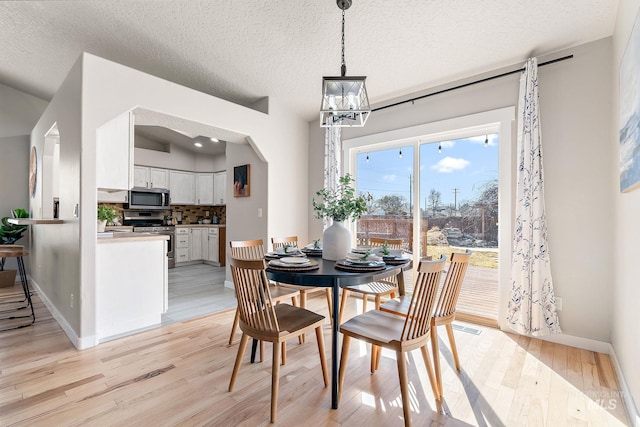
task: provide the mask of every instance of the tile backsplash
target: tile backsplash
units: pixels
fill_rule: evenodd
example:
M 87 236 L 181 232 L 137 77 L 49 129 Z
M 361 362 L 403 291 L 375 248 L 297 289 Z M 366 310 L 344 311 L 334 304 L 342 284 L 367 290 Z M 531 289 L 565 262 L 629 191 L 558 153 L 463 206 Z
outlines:
M 188 224 L 197 223 L 199 218 L 204 219 L 209 219 L 213 220 L 214 215 L 217 216 L 219 224 L 226 224 L 226 206 L 206 206 L 184 205 L 173 205 L 170 210 L 163 211 L 164 215 L 170 215 L 176 218 L 175 212 L 182 212 L 182 224 Z M 119 217 L 119 223 L 122 224 L 122 219 L 123 211 L 125 210 L 122 203 L 99 203 L 98 206 L 109 206 L 115 209 Z M 207 218 L 207 211 L 209 215 Z

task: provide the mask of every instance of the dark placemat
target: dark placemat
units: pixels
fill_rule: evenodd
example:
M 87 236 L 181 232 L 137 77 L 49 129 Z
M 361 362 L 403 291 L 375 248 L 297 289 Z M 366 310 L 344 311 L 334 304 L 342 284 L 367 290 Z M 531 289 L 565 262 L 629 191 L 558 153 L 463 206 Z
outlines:
M 269 253 L 265 254 L 265 259 L 268 260 L 275 260 L 286 257 L 303 257 L 306 255 L 302 253 L 297 252 L 299 253 L 292 253 L 294 254 L 288 253 L 289 254 L 281 253 L 283 254 L 277 253 Z
M 412 261 L 412 259 L 407 257 L 408 258 L 400 257 L 401 258 L 393 257 L 389 257 L 383 256 L 383 259 L 386 264 L 393 265 L 402 265 L 408 263 Z
M 286 266 L 274 265 L 270 263 L 267 264 L 267 269 L 281 271 L 288 271 L 292 272 L 301 271 L 311 271 L 319 269 L 319 265 L 317 262 L 310 260 L 310 265 L 302 266 L 294 264 L 290 266 Z
M 302 251 L 305 255 L 313 257 L 321 257 L 322 255 L 322 249 L 315 249 L 303 248 Z
M 386 266 L 384 262 L 372 264 L 361 264 L 351 263 L 345 260 L 340 260 L 336 262 L 335 267 L 337 269 L 345 271 L 358 272 L 365 272 L 385 270 Z

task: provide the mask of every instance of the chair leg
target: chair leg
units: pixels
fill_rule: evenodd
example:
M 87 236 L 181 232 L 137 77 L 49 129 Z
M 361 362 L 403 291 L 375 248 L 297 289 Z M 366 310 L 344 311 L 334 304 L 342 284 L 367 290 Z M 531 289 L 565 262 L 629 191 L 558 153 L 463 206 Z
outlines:
M 235 313 L 235 314 L 230 336 L 229 339 L 229 345 L 233 345 L 233 341 L 234 335 L 239 323 L 239 311 L 237 307 Z
M 330 321 L 330 325 L 333 326 L 332 305 L 332 299 L 331 288 L 326 288 L 325 291 L 326 298 L 327 300 L 329 317 Z
M 272 376 L 271 397 L 271 423 L 274 423 L 276 419 L 277 407 L 279 381 L 280 351 L 281 347 L 280 343 L 274 342 L 273 345 Z
M 438 394 L 442 399 L 443 395 L 442 381 L 441 374 L 440 360 L 439 353 L 437 327 L 432 324 L 430 336 L 432 345 L 432 352 L 434 360 L 434 368 L 438 390 Z
M 324 340 L 322 331 L 322 327 L 317 327 L 315 330 L 321 366 L 325 387 L 326 388 L 329 384 L 329 379 L 327 367 Z
M 446 328 L 451 348 L 457 372 L 458 371 L 459 372 L 461 368 L 460 369 L 460 364 L 454 334 L 453 330 L 452 325 L 451 323 L 447 323 Z
M 286 341 L 283 341 L 281 344 L 281 364 L 284 365 L 286 364 Z
M 260 362 L 263 362 L 264 360 L 264 356 L 265 346 L 264 341 L 260 341 L 259 347 L 260 351 Z
M 230 382 L 228 391 L 231 392 L 235 383 L 236 378 L 242 361 L 243 355 L 247 345 L 249 338 L 249 336 L 243 333 L 241 339 L 236 358 Z
M 429 380 L 431 385 L 435 400 L 439 400 L 441 396 L 440 396 L 436 381 L 433 370 L 433 368 L 427 348 L 426 344 L 420 348 L 422 353 L 424 364 L 425 364 Z
M 371 355 L 370 368 L 371 374 L 375 374 L 376 368 L 377 354 L 380 350 L 379 346 L 372 344 L 371 349 Z
M 306 291 L 302 290 L 300 290 L 300 307 L 306 309 L 307 303 L 307 295 Z M 305 342 L 306 338 L 306 333 L 302 333 L 304 334 L 299 335 L 298 340 L 299 340 L 299 344 L 303 344 Z
M 396 351 L 397 364 L 398 368 L 402 401 L 404 417 L 405 418 L 404 423 L 406 427 L 411 426 L 411 421 L 410 404 L 407 371 L 405 358 L 405 354 L 400 351 Z
M 343 388 L 346 366 L 349 350 L 351 337 L 347 335 L 343 335 L 343 341 L 341 354 L 340 358 L 339 375 L 338 398 L 338 402 L 340 401 L 341 395 Z
M 340 306 L 339 315 L 339 323 L 341 324 L 342 322 L 344 309 L 345 309 L 347 299 L 349 291 L 345 288 L 342 288 L 341 302 Z

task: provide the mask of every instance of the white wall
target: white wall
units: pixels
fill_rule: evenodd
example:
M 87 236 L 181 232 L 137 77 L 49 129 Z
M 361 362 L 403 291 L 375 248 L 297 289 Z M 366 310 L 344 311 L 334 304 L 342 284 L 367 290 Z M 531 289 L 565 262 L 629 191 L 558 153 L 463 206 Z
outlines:
M 134 163 L 138 165 L 150 166 L 162 168 L 198 172 L 217 172 L 222 170 L 226 170 L 226 160 L 224 155 L 217 155 L 217 156 L 198 154 L 175 145 L 171 143 L 171 152 L 165 152 L 141 148 L 134 148 Z
M 640 252 L 638 245 L 640 241 L 640 190 L 620 194 L 618 169 L 619 149 L 619 80 L 618 69 L 640 7 L 640 0 L 620 0 L 615 30 L 613 38 L 613 59 L 611 68 L 613 73 L 612 130 L 609 136 L 609 148 L 612 153 L 611 164 L 612 175 L 609 190 L 613 196 L 611 201 L 614 207 L 613 224 L 611 232 L 615 235 L 613 277 L 607 284 L 612 283 L 613 299 L 611 334 L 611 343 L 627 384 L 628 390 L 635 402 L 631 411 L 639 418 L 638 405 L 640 398 L 640 366 L 637 361 L 640 354 L 640 311 L 637 306 L 640 299 L 640 282 L 637 265 Z M 640 425 L 640 418 L 635 420 L 636 425 Z
M 81 183 L 80 179 L 81 163 L 82 96 L 81 92 L 82 76 L 82 60 L 78 59 L 62 84 L 57 94 L 51 101 L 33 129 L 31 136 L 31 145 L 36 147 L 38 153 L 44 153 L 45 134 L 57 123 L 60 136 L 59 185 L 59 211 L 63 224 L 32 226 L 31 278 L 41 291 L 41 298 L 47 301 L 66 332 L 74 338 L 82 336 L 81 314 L 85 311 L 87 304 L 86 296 L 81 293 L 81 274 L 80 255 L 81 239 L 79 229 L 82 211 L 79 218 L 74 215 L 75 206 L 80 204 Z M 37 190 L 35 196 L 31 201 L 31 208 L 34 217 L 42 218 L 42 184 L 45 174 L 50 175 L 39 165 L 38 170 Z M 43 216 L 52 217 L 48 208 Z M 73 307 L 71 305 L 71 294 L 75 297 Z M 92 191 L 95 193 L 95 179 Z M 94 206 L 93 210 L 94 220 L 96 215 Z
M 540 68 L 539 73 L 542 133 L 545 161 L 545 184 L 552 271 L 557 295 L 563 298 L 563 309 L 560 313 L 560 324 L 565 334 L 605 343 L 610 342 L 611 312 L 611 291 L 613 271 L 613 234 L 611 196 L 611 150 L 608 141 L 611 126 L 610 109 L 610 85 L 611 39 L 605 39 L 546 57 L 539 57 L 540 61 L 573 53 L 573 59 Z M 343 140 L 389 131 L 505 107 L 517 105 L 519 74 L 510 76 L 372 113 L 365 127 L 343 129 Z M 310 144 L 309 167 L 311 174 L 309 188 L 310 195 L 322 186 L 324 134 L 315 121 L 310 123 Z M 316 235 L 321 228 L 320 220 L 311 220 L 310 233 Z M 515 165 L 511 164 L 513 176 L 515 178 Z

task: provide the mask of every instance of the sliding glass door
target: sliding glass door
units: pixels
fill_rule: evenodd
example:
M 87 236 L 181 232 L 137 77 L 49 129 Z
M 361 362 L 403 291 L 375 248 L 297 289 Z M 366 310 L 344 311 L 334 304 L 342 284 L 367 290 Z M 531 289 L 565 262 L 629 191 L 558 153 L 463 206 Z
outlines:
M 356 161 L 357 190 L 374 195 L 368 213 L 357 222 L 357 244 L 366 244 L 369 237 L 400 238 L 405 242 L 405 248 L 415 254 L 414 261 L 429 256 L 435 259 L 444 253 L 449 259 L 451 252 L 471 249 L 473 253 L 458 304 L 458 312 L 487 319 L 487 323 L 494 324 L 498 317 L 499 247 L 498 225 L 499 163 L 499 133 L 489 133 L 453 139 L 437 139 L 425 144 L 418 139 L 409 143 L 387 144 L 384 149 L 366 151 L 367 147 L 360 147 Z M 408 281 L 410 291 L 412 281 Z

